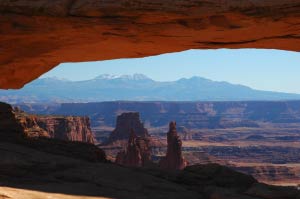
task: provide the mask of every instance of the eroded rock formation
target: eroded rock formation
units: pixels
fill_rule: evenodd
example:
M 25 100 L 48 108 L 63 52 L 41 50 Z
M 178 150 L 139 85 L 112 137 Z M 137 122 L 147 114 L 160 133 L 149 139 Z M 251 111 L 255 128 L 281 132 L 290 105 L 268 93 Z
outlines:
M 144 126 L 140 119 L 140 116 L 138 112 L 130 112 L 126 113 L 123 113 L 117 117 L 116 127 L 114 131 L 111 134 L 108 142 L 111 143 L 117 141 L 124 140 L 128 140 L 130 137 L 132 129 L 133 130 L 137 136 L 141 137 L 142 138 L 149 138 L 150 136 L 147 129 Z
M 21 146 L 27 147 L 52 154 L 60 155 L 70 157 L 77 159 L 81 159 L 96 162 L 106 162 L 106 155 L 104 151 L 100 149 L 91 142 L 92 140 L 87 139 L 88 142 L 84 142 L 84 140 L 72 140 L 74 135 L 69 137 L 68 133 L 76 133 L 71 131 L 75 129 L 70 126 L 61 126 L 64 127 L 68 136 L 63 137 L 69 139 L 48 139 L 51 138 L 51 134 L 37 124 L 41 123 L 40 122 L 37 116 L 31 116 L 19 110 L 13 109 L 9 104 L 1 103 L 0 101 L 0 143 L 4 143 L 17 144 Z M 74 123 L 68 123 L 71 125 L 75 125 L 75 128 L 78 128 L 78 124 Z M 58 132 L 62 132 L 63 128 Z M 78 131 L 78 133 L 82 133 L 82 131 Z M 86 123 L 87 127 L 88 130 L 88 123 Z M 51 124 L 47 127 L 50 128 Z M 52 120 L 48 118 L 50 122 Z M 62 124 L 66 124 L 64 121 Z M 89 133 L 88 131 L 85 133 Z
M 139 167 L 147 165 L 151 160 L 151 153 L 149 145 L 149 139 L 147 138 L 143 138 L 139 136 L 136 135 L 133 129 L 132 128 L 128 142 L 127 149 L 118 153 L 116 159 L 116 163 L 119 164 L 126 166 L 133 167 Z
M 169 131 L 167 135 L 167 142 L 168 144 L 166 157 L 163 158 L 160 162 L 160 166 L 162 169 L 169 170 L 180 170 L 184 169 L 187 165 L 188 164 L 186 160 L 184 158 L 182 154 L 182 142 L 180 138 L 177 134 L 176 126 L 176 122 L 170 122 L 169 127 Z
M 77 141 L 91 143 L 95 143 L 95 141 L 92 133 L 90 127 L 90 121 L 88 117 L 75 117 L 71 116 L 69 117 L 42 117 L 38 118 L 37 122 L 40 127 L 45 129 L 50 134 L 51 138 L 53 138 L 72 141 Z
M 30 115 L 15 108 L 15 114 L 18 121 L 24 130 L 25 135 L 29 137 L 40 137 L 53 138 L 68 141 L 76 141 L 89 143 L 94 144 L 95 142 L 90 126 L 90 121 L 88 117 L 80 117 L 70 116 L 66 117 L 58 116 L 42 116 Z
M 117 1 L 109 0 L 104 1 L 99 0 L 0 0 L 0 47 L 1 51 L 0 58 L 0 88 L 19 88 L 62 62 L 71 62 L 105 60 L 110 59 L 140 57 L 193 49 L 240 48 L 262 48 L 300 51 L 300 8 L 299 0 L 250 0 L 183 0 L 139 0 L 133 1 L 121 0 Z

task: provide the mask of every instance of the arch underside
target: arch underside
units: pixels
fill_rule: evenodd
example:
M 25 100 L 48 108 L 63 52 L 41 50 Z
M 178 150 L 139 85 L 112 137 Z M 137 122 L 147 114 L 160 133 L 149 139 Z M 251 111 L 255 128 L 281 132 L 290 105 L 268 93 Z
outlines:
M 95 61 L 122 58 L 129 58 L 142 57 L 186 50 L 190 49 L 249 48 L 277 49 L 295 51 L 300 51 L 300 0 L 219 0 L 137 0 L 133 1 L 123 0 L 116 1 L 110 0 L 1 0 L 0 4 L 0 88 L 4 89 L 11 88 L 19 88 L 61 63 L 70 62 Z

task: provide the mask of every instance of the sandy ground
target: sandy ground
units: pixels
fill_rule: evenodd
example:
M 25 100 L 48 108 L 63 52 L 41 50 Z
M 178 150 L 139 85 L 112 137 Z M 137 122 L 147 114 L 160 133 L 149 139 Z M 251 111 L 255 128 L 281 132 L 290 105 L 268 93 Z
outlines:
M 110 199 L 108 198 L 104 197 L 100 197 L 80 196 L 75 196 L 63 194 L 53 193 L 49 193 L 37 191 L 27 190 L 14 188 L 6 187 L 0 187 L 0 199 Z

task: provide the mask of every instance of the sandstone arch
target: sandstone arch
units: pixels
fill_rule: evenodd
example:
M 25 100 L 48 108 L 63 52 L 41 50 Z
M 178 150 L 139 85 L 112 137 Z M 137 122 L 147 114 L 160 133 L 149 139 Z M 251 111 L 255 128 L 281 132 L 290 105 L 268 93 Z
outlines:
M 278 49 L 296 51 L 300 51 L 300 0 L 166 0 L 35 0 L 0 0 L 0 88 L 19 88 L 62 62 L 71 62 L 105 60 L 109 59 L 141 57 L 191 49 L 244 48 L 255 48 Z

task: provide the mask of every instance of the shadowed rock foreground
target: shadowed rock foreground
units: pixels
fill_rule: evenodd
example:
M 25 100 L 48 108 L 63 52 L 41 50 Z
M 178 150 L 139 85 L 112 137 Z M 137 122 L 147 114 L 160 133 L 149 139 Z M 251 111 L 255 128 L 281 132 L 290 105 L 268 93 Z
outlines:
M 175 199 L 177 198 L 218 199 L 295 199 L 300 198 L 300 192 L 294 188 L 288 187 L 279 187 L 271 186 L 259 183 L 252 177 L 235 171 L 226 167 L 214 164 L 188 166 L 183 171 L 167 171 L 159 169 L 151 164 L 151 167 L 129 168 L 116 165 L 107 161 L 105 155 L 102 150 L 91 144 L 43 138 L 39 138 L 29 139 L 19 134 L 21 127 L 17 125 L 11 106 L 4 104 L 0 104 L 1 123 L 0 134 L 0 197 L 5 198 L 25 199 L 30 198 L 41 198 L 50 197 L 59 199 L 64 198 L 76 199 L 79 198 L 105 198 L 128 199 L 137 198 L 141 199 L 146 198 L 168 198 Z
M 236 172 L 228 168 L 215 164 L 201 165 L 191 166 L 182 171 L 178 172 L 170 173 L 156 169 L 138 168 L 127 168 L 108 163 L 94 163 L 80 159 L 63 156 L 41 151 L 18 144 L 14 144 L 5 142 L 0 142 L 0 176 L 1 186 L 5 186 L 24 190 L 45 192 L 44 198 L 48 194 L 60 194 L 76 196 L 90 196 L 126 199 L 139 198 L 180 198 L 235 199 L 295 199 L 299 198 L 299 192 L 292 188 L 277 187 L 260 184 L 252 177 L 247 175 Z M 23 191 L 24 196 L 29 193 Z

